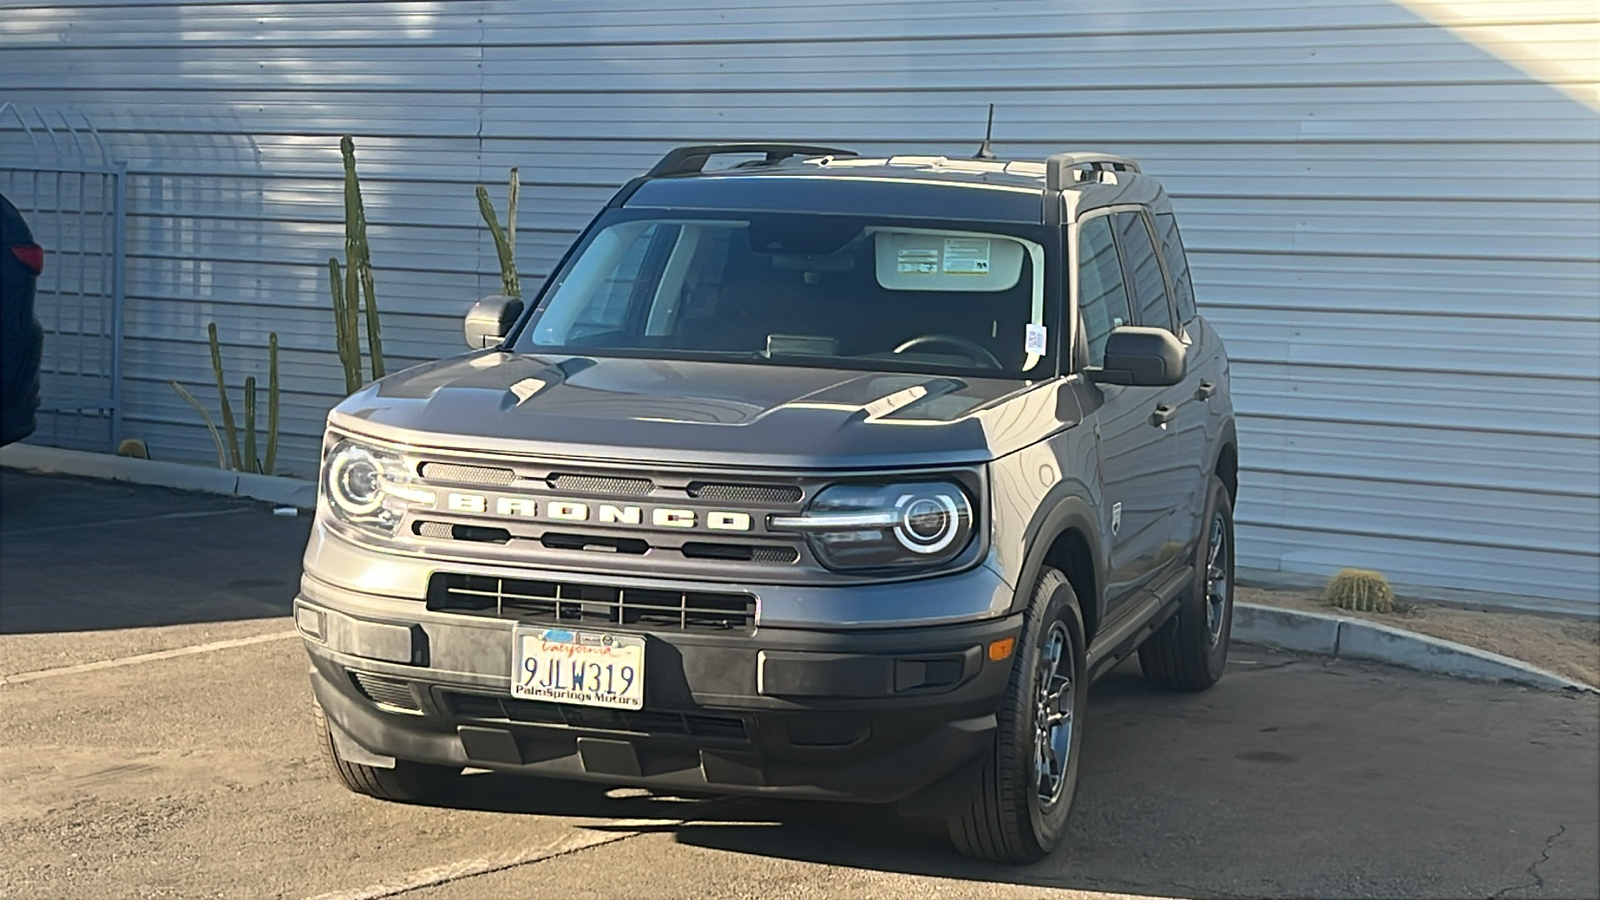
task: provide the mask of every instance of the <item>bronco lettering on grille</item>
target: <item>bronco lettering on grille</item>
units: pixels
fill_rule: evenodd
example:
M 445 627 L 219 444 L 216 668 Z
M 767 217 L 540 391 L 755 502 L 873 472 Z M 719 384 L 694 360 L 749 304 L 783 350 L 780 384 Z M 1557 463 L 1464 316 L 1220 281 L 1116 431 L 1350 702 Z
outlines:
M 745 512 L 718 510 L 699 511 L 690 509 L 628 505 L 600 504 L 596 507 L 584 502 L 552 499 L 543 501 L 522 497 L 491 496 L 477 493 L 447 492 L 443 508 L 449 511 L 506 517 L 568 522 L 590 522 L 598 524 L 638 526 L 645 522 L 660 528 L 689 529 L 700 527 L 716 531 L 746 532 L 752 530 L 752 516 Z

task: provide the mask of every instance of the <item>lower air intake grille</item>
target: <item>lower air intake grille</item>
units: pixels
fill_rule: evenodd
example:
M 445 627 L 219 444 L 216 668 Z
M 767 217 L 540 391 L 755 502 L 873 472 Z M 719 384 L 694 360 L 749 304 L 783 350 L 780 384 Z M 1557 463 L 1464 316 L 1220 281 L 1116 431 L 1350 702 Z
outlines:
M 751 630 L 757 603 L 752 594 L 667 590 L 441 573 L 435 573 L 430 580 L 427 605 L 430 610 L 468 612 L 526 621 L 574 626 L 619 624 L 649 629 L 700 631 Z
M 383 709 L 413 713 L 421 713 L 422 709 L 413 691 L 407 682 L 355 671 L 350 671 L 350 676 L 357 689 L 376 705 Z
M 453 714 L 461 718 L 627 732 L 644 735 L 671 735 L 745 742 L 749 737 L 744 721 L 737 717 L 672 712 L 668 710 L 638 711 L 614 710 L 447 691 L 443 696 Z

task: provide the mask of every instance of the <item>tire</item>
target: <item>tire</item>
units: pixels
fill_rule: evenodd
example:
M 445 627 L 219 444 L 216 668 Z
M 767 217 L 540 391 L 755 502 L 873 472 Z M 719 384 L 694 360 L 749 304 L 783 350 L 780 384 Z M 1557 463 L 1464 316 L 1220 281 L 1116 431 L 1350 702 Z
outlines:
M 1001 704 L 994 745 L 977 768 L 965 809 L 947 819 L 948 834 L 957 850 L 970 857 L 998 862 L 1021 863 L 1035 862 L 1051 853 L 1062 841 L 1075 792 L 1082 739 L 1081 717 L 1087 702 L 1086 656 L 1081 614 L 1073 588 L 1061 572 L 1048 568 L 1041 572 L 1024 617 L 1008 687 Z M 1064 730 L 1052 732 L 1054 752 L 1045 755 L 1036 725 L 1047 706 L 1064 715 Z M 1046 776 L 1037 766 L 1037 753 L 1054 762 Z M 1041 684 L 1052 686 L 1054 703 L 1041 693 Z
M 1233 608 L 1234 578 L 1234 536 L 1231 500 L 1223 482 L 1213 474 L 1210 480 L 1201 537 L 1196 546 L 1195 577 L 1173 618 L 1140 646 L 1139 657 L 1142 672 L 1148 684 L 1164 690 L 1201 691 L 1220 680 L 1226 665 Z
M 322 757 L 337 780 L 350 791 L 384 800 L 411 803 L 422 802 L 436 797 L 445 792 L 461 778 L 461 769 L 397 759 L 393 770 L 349 762 L 339 756 L 324 712 L 319 704 L 313 704 L 314 714 Z

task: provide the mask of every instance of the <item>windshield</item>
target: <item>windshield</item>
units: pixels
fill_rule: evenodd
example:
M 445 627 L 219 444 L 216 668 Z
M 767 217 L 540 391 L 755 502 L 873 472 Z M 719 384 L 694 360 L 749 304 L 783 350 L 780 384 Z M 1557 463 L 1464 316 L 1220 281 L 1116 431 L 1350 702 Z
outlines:
M 937 227 L 861 217 L 780 213 L 723 213 L 703 218 L 616 210 L 600 223 L 552 281 L 517 344 L 518 351 L 633 356 L 667 359 L 736 359 L 766 364 L 1043 379 L 1053 374 L 1054 337 L 1047 333 L 1055 311 L 1046 303 L 1044 230 L 1021 227 L 1003 232 L 993 225 Z

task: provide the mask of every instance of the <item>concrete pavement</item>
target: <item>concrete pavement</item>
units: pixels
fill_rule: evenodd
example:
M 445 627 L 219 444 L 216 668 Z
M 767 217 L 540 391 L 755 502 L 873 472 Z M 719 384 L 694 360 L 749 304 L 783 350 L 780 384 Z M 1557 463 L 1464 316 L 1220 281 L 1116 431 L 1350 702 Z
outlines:
M 1236 647 L 1228 677 L 1204 695 L 1169 695 L 1147 691 L 1130 665 L 1097 683 L 1090 698 L 1080 794 L 1067 846 L 1049 860 L 1023 869 L 974 864 L 953 855 L 935 824 L 902 822 L 880 808 L 723 800 L 693 802 L 484 773 L 436 807 L 392 805 L 348 794 L 323 774 L 310 724 L 304 657 L 287 618 L 307 523 L 241 500 L 0 471 L 0 673 L 31 679 L 0 686 L 0 896 L 33 897 L 694 897 L 1070 897 L 1132 895 L 1171 897 L 1600 897 L 1600 699 L 1504 685 L 1464 682 L 1363 663 Z

